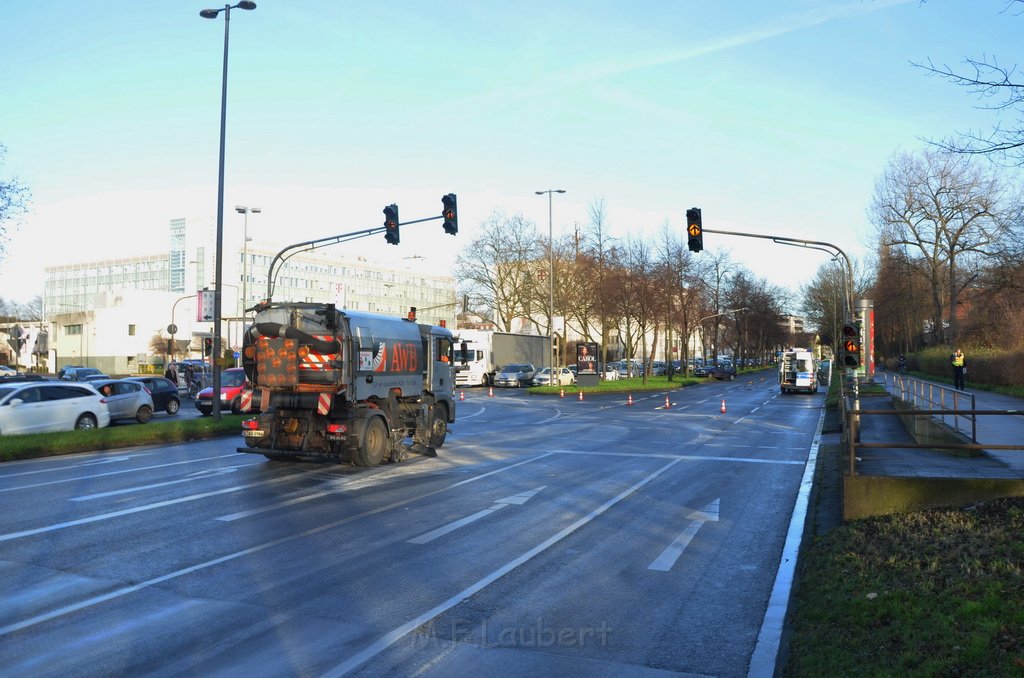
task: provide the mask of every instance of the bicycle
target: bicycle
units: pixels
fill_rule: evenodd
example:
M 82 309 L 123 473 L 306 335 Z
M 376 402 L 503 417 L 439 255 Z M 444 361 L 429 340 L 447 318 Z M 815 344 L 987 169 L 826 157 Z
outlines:
M 187 394 L 188 398 L 194 400 L 197 396 L 202 387 L 201 381 L 197 377 L 188 384 L 187 390 Z

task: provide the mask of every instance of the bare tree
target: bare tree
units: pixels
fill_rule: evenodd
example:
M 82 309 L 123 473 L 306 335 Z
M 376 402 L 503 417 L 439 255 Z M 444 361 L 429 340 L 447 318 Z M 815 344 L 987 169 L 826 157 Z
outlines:
M 495 321 L 503 331 L 512 331 L 515 318 L 531 317 L 534 309 L 530 301 L 536 298 L 535 287 L 538 283 L 536 271 L 541 244 L 536 225 L 517 214 L 511 217 L 493 214 L 482 225 L 481 233 L 456 259 L 456 274 L 475 303 L 490 310 Z
M 925 274 L 929 282 L 933 336 L 939 342 L 957 339 L 957 316 L 960 292 L 975 279 L 979 260 L 996 253 L 998 240 L 1007 230 L 1003 203 L 1008 200 L 1008 190 L 997 176 L 971 165 L 969 157 L 946 152 L 926 151 L 919 155 L 897 154 L 878 181 L 868 213 L 878 232 L 882 246 L 907 248 L 907 258 Z
M 960 132 L 951 140 L 932 142 L 941 149 L 958 154 L 981 155 L 1003 160 L 1012 165 L 1024 165 L 1024 126 L 1020 122 L 1024 117 L 1024 82 L 1015 81 L 1017 67 L 1001 65 L 995 55 L 979 58 L 965 58 L 963 72 L 959 72 L 946 65 L 936 65 L 930 60 L 923 63 L 912 63 L 916 67 L 922 69 L 930 75 L 944 78 L 956 85 L 963 87 L 976 97 L 989 102 L 984 107 L 999 113 L 1007 112 L 1016 113 L 1017 124 L 1006 127 L 998 120 L 989 132 L 971 131 Z M 1009 7 L 1023 0 L 1008 0 L 1003 13 L 1009 13 Z
M 9 179 L 0 178 L 0 259 L 6 252 L 7 233 L 5 223 L 15 218 L 27 210 L 30 197 L 30 193 L 27 187 L 20 183 L 16 176 Z M 6 153 L 7 148 L 0 143 L 0 166 L 2 166 Z

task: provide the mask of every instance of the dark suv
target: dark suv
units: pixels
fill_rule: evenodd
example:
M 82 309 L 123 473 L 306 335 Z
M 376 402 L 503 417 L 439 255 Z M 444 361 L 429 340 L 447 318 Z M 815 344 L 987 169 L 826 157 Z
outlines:
M 172 415 L 176 415 L 180 408 L 180 399 L 178 386 L 168 379 L 161 376 L 137 376 L 126 379 L 132 381 L 141 382 L 149 391 L 152 397 L 155 410 L 163 410 Z
M 96 368 L 86 367 L 66 367 L 63 371 L 61 378 L 62 380 L 73 381 L 86 381 L 90 375 L 97 375 L 104 376 L 102 371 Z

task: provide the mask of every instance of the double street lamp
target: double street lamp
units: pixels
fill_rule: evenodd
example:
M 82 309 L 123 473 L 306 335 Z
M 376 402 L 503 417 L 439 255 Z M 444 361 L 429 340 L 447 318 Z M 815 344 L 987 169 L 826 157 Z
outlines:
M 247 221 L 250 213 L 257 214 L 261 213 L 261 209 L 257 207 L 236 206 L 236 212 L 244 215 L 244 239 L 243 243 L 242 302 L 240 314 L 244 317 L 246 311 L 247 299 L 247 281 L 248 243 L 250 239 L 248 235 Z
M 555 193 L 563 194 L 567 192 L 563 189 L 549 189 L 541 191 L 535 191 L 535 194 L 541 195 L 547 194 L 549 199 L 549 270 L 548 274 L 549 286 L 549 332 L 551 340 L 550 355 L 550 364 L 552 381 L 549 383 L 554 383 L 555 368 L 554 349 L 554 314 L 553 295 L 554 273 L 552 203 L 552 194 Z
M 221 347 L 222 283 L 224 189 L 226 111 L 230 13 L 231 9 L 255 10 L 257 4 L 249 0 L 242 0 L 234 5 L 229 4 L 220 9 L 205 9 L 200 12 L 200 16 L 207 19 L 216 19 L 223 11 L 225 21 L 223 57 L 222 86 L 220 128 L 217 219 L 215 251 L 214 327 L 213 346 L 213 391 L 216 395 L 212 399 L 212 415 L 215 420 L 220 418 L 220 400 L 221 372 L 218 360 L 222 353 Z

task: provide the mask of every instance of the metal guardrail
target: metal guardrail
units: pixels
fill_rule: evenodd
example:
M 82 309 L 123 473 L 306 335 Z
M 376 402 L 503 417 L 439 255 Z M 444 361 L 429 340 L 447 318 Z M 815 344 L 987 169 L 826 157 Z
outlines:
M 932 410 L 915 413 L 905 410 L 864 410 L 848 407 L 844 397 L 842 401 L 843 419 L 845 423 L 844 433 L 849 457 L 848 465 L 849 475 L 856 476 L 856 449 L 861 448 L 984 450 L 1024 450 L 1024 444 L 1012 445 L 978 443 L 973 438 L 971 443 L 940 443 L 936 442 L 920 443 L 899 442 L 895 443 L 886 443 L 882 442 L 866 443 L 860 441 L 860 416 L 865 415 L 929 416 L 940 415 L 969 415 L 973 422 L 977 415 L 1022 415 L 1020 410 Z
M 940 421 L 963 435 L 968 435 L 966 428 L 970 430 L 969 437 L 972 443 L 977 443 L 977 429 L 975 396 L 956 389 L 898 374 L 884 374 L 887 389 L 916 410 L 928 412 L 940 419 Z M 889 387 L 891 377 L 892 388 Z

